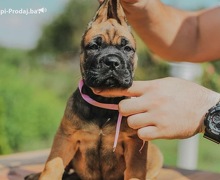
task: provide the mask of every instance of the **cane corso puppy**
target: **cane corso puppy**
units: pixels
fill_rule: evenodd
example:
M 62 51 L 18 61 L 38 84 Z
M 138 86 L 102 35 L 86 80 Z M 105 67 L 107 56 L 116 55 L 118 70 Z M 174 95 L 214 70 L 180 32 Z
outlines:
M 143 180 L 156 178 L 162 165 L 162 156 L 157 147 L 146 141 L 144 145 L 142 140 L 138 138 L 136 130 L 129 128 L 127 124 L 126 117 L 122 118 L 121 125 L 118 119 L 120 115 L 117 109 L 112 109 L 107 107 L 112 105 L 115 107 L 124 97 L 113 97 L 109 98 L 100 96 L 93 93 L 92 89 L 100 89 L 98 90 L 117 88 L 128 88 L 132 85 L 134 72 L 137 62 L 136 46 L 134 38 L 127 23 L 124 12 L 118 0 L 105 0 L 100 6 L 95 16 L 88 26 L 87 30 L 83 36 L 81 45 L 80 66 L 82 76 L 82 80 L 79 87 L 68 100 L 65 112 L 58 130 L 55 137 L 51 152 L 45 166 L 43 172 L 36 175 L 30 175 L 25 179 L 57 180 L 64 179 L 105 180 L 138 179 Z M 115 138 L 117 132 L 116 127 L 121 126 L 119 135 Z M 101 107 L 103 103 L 108 106 L 106 107 Z M 72 174 L 67 174 L 71 170 Z M 113 143 L 115 145 L 113 150 Z

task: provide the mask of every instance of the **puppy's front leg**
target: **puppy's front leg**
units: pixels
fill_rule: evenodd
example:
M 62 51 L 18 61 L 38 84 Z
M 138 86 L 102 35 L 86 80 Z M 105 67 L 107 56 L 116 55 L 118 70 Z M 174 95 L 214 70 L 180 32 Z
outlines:
M 48 159 L 46 163 L 45 167 L 39 179 L 42 180 L 61 180 L 62 178 L 65 167 L 67 166 L 72 159 L 76 152 L 78 148 L 77 140 L 74 137 L 75 132 L 72 123 L 65 119 L 63 119 L 60 126 L 54 139 L 53 145 Z
M 146 142 L 144 146 L 141 151 L 142 152 L 139 152 L 144 142 L 137 137 L 131 137 L 130 139 L 125 142 L 125 157 L 126 169 L 124 173 L 124 179 L 127 180 L 145 180 L 146 178 L 146 173 L 147 169 L 146 165 L 147 159 L 147 149 L 148 143 Z

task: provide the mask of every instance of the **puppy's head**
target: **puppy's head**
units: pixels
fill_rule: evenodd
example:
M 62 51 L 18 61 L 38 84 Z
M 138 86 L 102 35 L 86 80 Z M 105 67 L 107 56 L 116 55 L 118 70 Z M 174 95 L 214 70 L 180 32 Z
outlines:
M 105 0 L 99 8 L 95 16 L 89 25 L 83 37 L 81 45 L 81 49 L 80 64 L 82 76 L 84 81 L 86 85 L 92 88 L 96 88 L 101 90 L 109 88 L 127 88 L 131 86 L 133 81 L 134 70 L 136 66 L 137 59 L 136 50 L 136 46 L 135 41 L 126 20 L 125 15 L 121 6 L 119 3 L 119 0 Z

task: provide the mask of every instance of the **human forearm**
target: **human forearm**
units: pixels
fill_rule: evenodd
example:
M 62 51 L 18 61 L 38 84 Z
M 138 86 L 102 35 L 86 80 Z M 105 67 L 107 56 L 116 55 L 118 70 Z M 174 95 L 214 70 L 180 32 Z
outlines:
M 185 60 L 189 58 L 188 56 L 192 56 L 191 52 L 188 51 L 188 47 L 189 49 L 195 48 L 194 44 L 196 40 L 196 28 L 193 27 L 196 26 L 196 20 L 193 15 L 194 14 L 175 9 L 169 6 L 164 5 L 158 0 L 143 0 L 139 2 L 146 3 L 142 9 L 143 12 L 137 12 L 133 14 L 132 10 L 128 6 L 126 10 L 127 12 L 127 17 L 129 22 L 142 39 L 153 52 L 164 58 L 171 60 Z M 184 21 L 188 16 L 188 20 L 185 22 L 191 24 L 191 26 L 184 27 L 181 31 L 179 31 Z M 192 36 L 191 38 L 186 36 Z
M 160 56 L 166 59 L 178 61 L 192 61 L 197 62 L 207 60 L 211 60 L 220 57 L 220 52 L 214 49 L 218 47 L 217 45 L 217 41 L 220 37 L 217 32 L 220 24 L 215 22 L 216 16 L 220 16 L 217 10 L 211 10 L 196 12 L 192 12 L 179 10 L 165 5 L 158 0 L 121 0 L 122 4 L 125 10 L 129 22 L 142 39 L 151 50 Z M 216 33 L 215 39 L 210 42 L 208 36 L 212 35 Z M 208 33 L 211 29 L 212 34 Z M 208 20 L 208 28 L 206 25 Z M 217 29 L 217 30 L 213 27 L 214 25 Z

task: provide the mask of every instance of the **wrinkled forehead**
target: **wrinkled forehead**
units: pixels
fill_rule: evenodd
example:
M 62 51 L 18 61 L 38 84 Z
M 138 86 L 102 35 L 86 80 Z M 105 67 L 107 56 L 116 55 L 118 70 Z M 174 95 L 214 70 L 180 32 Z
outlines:
M 100 36 L 105 43 L 115 45 L 120 44 L 122 38 L 126 38 L 133 47 L 135 47 L 135 42 L 132 34 L 131 33 L 129 28 L 127 27 L 125 27 L 117 23 L 117 21 L 113 19 L 109 19 L 109 20 L 103 23 L 93 25 L 87 32 L 84 38 L 84 43 L 90 43 L 95 37 Z

